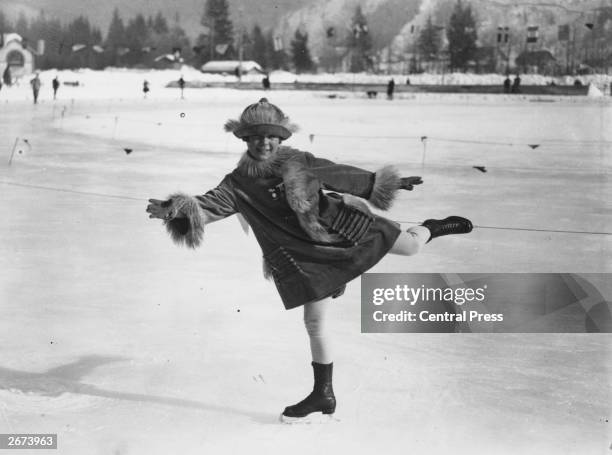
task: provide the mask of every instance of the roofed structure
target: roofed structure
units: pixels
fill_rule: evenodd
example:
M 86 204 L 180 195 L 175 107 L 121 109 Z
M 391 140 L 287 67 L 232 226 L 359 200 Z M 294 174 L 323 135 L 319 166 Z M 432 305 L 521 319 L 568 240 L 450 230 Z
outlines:
M 240 68 L 243 75 L 248 74 L 263 74 L 265 73 L 260 65 L 254 61 L 242 61 L 229 60 L 225 61 L 209 61 L 201 67 L 201 71 L 205 73 L 222 74 L 237 74 L 238 68 Z

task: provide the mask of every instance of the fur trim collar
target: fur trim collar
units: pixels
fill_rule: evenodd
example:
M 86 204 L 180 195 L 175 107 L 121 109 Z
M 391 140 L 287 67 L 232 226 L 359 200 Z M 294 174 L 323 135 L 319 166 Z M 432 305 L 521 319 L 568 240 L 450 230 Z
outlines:
M 283 164 L 289 160 L 294 153 L 291 148 L 279 147 L 276 155 L 266 160 L 260 161 L 254 159 L 246 152 L 242 155 L 237 165 L 238 173 L 243 176 L 255 178 L 259 178 L 282 177 L 282 170 Z
M 237 169 L 240 174 L 247 177 L 260 178 L 273 177 L 278 166 L 276 163 L 277 159 L 277 156 L 263 161 L 256 160 L 251 157 L 248 152 L 244 152 L 237 165 Z

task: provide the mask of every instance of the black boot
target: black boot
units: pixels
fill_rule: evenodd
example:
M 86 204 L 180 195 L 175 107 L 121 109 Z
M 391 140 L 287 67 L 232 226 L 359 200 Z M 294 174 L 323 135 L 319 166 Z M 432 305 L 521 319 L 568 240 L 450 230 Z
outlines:
M 306 421 L 305 418 L 311 414 L 320 412 L 325 415 L 331 415 L 335 412 L 336 402 L 332 385 L 332 379 L 333 363 L 327 364 L 311 363 L 314 371 L 314 387 L 312 393 L 302 401 L 292 406 L 286 407 L 281 416 L 281 421 L 287 423 Z
M 451 216 L 441 220 L 428 219 L 421 224 L 430 230 L 430 237 L 428 243 L 432 239 L 438 237 L 451 234 L 463 234 L 471 232 L 473 228 L 471 221 L 465 218 L 457 216 Z

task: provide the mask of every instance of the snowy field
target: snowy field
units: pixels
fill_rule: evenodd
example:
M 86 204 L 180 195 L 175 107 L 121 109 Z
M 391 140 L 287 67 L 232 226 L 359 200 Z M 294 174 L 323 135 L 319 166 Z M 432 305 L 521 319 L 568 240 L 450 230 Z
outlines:
M 61 87 L 57 102 L 50 98 L 52 73 L 44 74 L 40 103 L 34 106 L 24 85 L 0 91 L 0 142 L 4 155 L 0 178 L 3 219 L 0 225 L 0 433 L 58 433 L 58 454 L 304 454 L 308 453 L 471 454 L 608 454 L 611 440 L 611 335 L 599 334 L 360 334 L 359 281 L 354 281 L 332 308 L 335 343 L 335 384 L 338 420 L 324 425 L 285 426 L 277 422 L 281 410 L 305 397 L 312 385 L 309 352 L 300 309 L 285 312 L 272 284 L 262 279 L 260 250 L 252 235 L 245 235 L 235 217 L 207 226 L 205 245 L 195 252 L 174 247 L 157 220 L 149 220 L 145 210 L 148 197 L 162 198 L 179 189 L 197 195 L 216 185 L 238 160 L 244 144 L 222 131 L 223 122 L 263 96 L 282 107 L 302 129 L 287 143 L 329 159 L 373 170 L 393 162 L 407 175 L 422 175 L 425 185 L 401 195 L 388 216 L 408 226 L 428 218 L 455 214 L 470 217 L 477 227 L 471 235 L 439 238 L 414 257 L 386 256 L 372 272 L 612 272 L 611 235 L 612 227 L 612 105 L 608 99 L 511 96 L 422 95 L 370 100 L 359 94 L 237 91 L 226 89 L 185 90 L 185 100 L 153 75 L 127 73 L 108 86 L 97 83 L 100 75 L 84 76 L 82 87 Z M 143 78 L 154 79 L 149 99 L 143 99 L 140 87 Z M 612 283 L 592 281 L 610 296 Z

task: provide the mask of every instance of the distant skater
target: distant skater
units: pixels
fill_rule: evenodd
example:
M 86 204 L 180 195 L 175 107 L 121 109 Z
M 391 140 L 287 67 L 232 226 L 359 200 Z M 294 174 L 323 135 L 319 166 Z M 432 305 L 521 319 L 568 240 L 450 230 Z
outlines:
M 178 83 L 181 93 L 181 99 L 184 99 L 184 93 L 185 81 L 182 75 L 178 81 Z
M 521 80 L 519 74 L 516 74 L 511 89 L 511 93 L 516 94 L 522 93 L 521 92 L 521 86 L 520 88 Z
M 143 84 L 143 88 L 142 88 L 144 95 L 145 100 L 147 97 L 148 92 L 150 91 L 149 86 L 149 82 L 146 80 L 144 80 Z
M 387 85 L 387 98 L 390 100 L 394 99 L 393 98 L 395 86 L 395 82 L 393 78 L 391 79 L 390 79 Z
M 60 84 L 58 77 L 57 76 L 53 79 L 52 83 L 53 93 L 53 99 L 56 100 L 58 88 L 59 88 Z
M 270 80 L 268 75 L 266 75 L 262 80 L 262 85 L 264 90 L 269 90 L 270 88 Z
M 376 264 L 388 253 L 406 256 L 414 255 L 432 239 L 451 234 L 467 234 L 473 229 L 469 219 L 453 216 L 438 220 L 429 218 L 416 227 L 402 228 L 399 223 L 373 213 L 364 201 L 381 210 L 389 209 L 398 191 L 411 189 L 423 182 L 419 176 L 401 177 L 396 167 L 386 166 L 373 172 L 319 158 L 310 153 L 281 145 L 297 128 L 279 108 L 263 98 L 258 102 L 248 106 L 238 119 L 230 119 L 225 124 L 225 130 L 244 142 L 246 150 L 233 170 L 224 177 L 217 187 L 197 196 L 178 193 L 170 195 L 167 200 L 150 199 L 146 210 L 152 218 L 161 219 L 175 243 L 194 248 L 202 243 L 205 225 L 239 213 L 253 231 L 263 253 L 264 276 L 274 282 L 285 309 L 302 308 L 304 324 L 308 335 L 314 379 L 313 390 L 305 399 L 284 409 L 280 420 L 287 423 L 308 421 L 312 415 L 332 415 L 337 407 L 332 382 L 333 356 L 328 311 L 334 299 L 342 295 L 348 282 L 358 277 Z
M 503 83 L 503 92 L 507 94 L 511 92 L 511 81 L 509 75 L 506 75 L 506 77 Z
M 35 72 L 35 77 L 31 79 L 30 84 L 32 89 L 33 97 L 34 104 L 37 104 L 37 102 L 41 85 L 41 83 L 38 72 Z
M 10 65 L 7 65 L 3 73 L 2 78 L 3 81 L 6 86 L 9 87 L 12 85 L 12 78 L 11 74 Z

